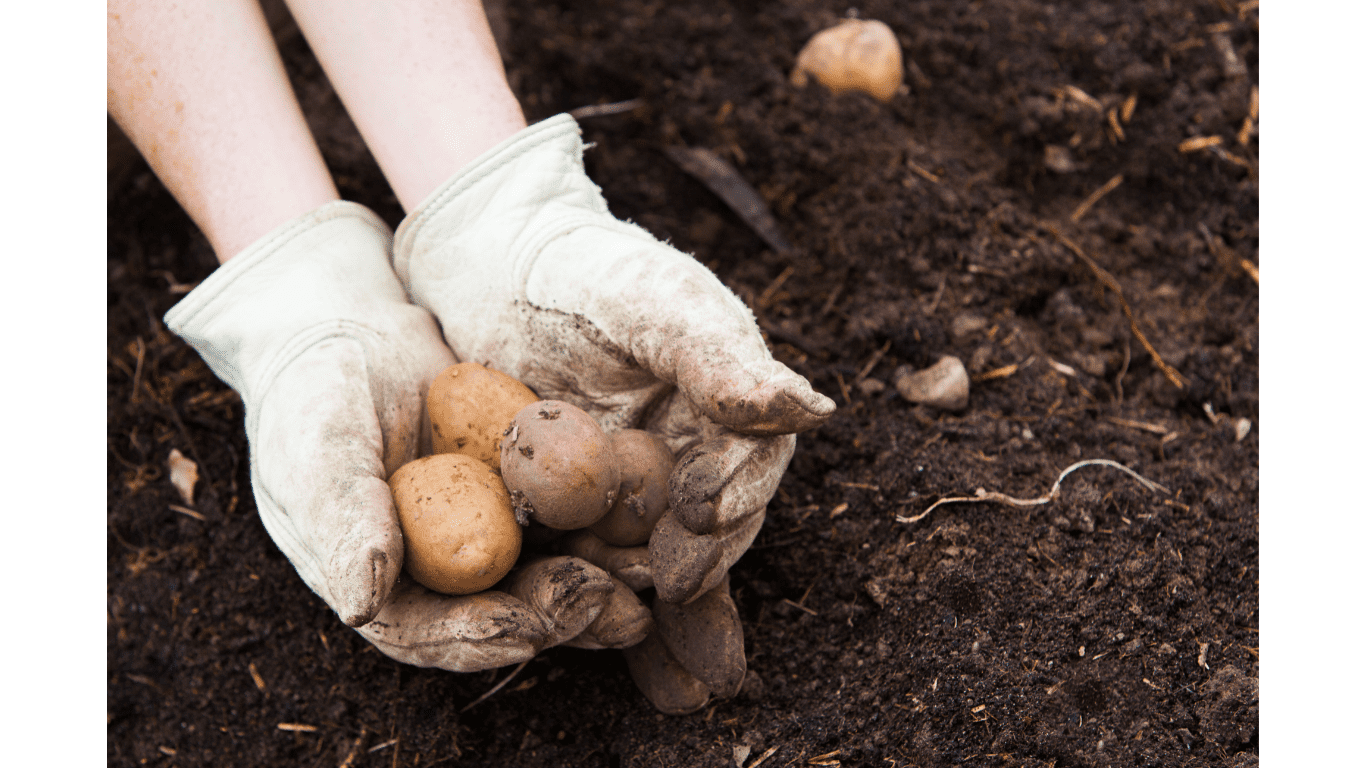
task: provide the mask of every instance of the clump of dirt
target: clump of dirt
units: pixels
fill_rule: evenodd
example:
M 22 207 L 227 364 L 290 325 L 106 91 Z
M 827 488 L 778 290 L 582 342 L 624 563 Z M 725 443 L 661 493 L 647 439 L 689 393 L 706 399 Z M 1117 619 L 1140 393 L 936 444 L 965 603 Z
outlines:
M 888 102 L 791 84 L 787 76 L 804 41 L 854 10 L 825 0 L 751 4 L 705 2 L 534 3 L 510 0 L 489 5 L 514 87 L 532 121 L 581 106 L 641 98 L 633 111 L 583 120 L 589 169 L 617 213 L 696 255 L 752 306 L 778 357 L 841 404 L 828 424 L 803 436 L 756 543 L 731 572 L 752 671 L 740 695 L 687 717 L 660 717 L 635 689 L 618 653 L 553 649 L 538 656 L 500 693 L 462 713 L 507 671 L 460 675 L 401 666 L 373 650 L 305 587 L 259 525 L 251 497 L 241 403 L 158 318 L 216 264 L 206 243 L 143 164 L 111 172 L 108 229 L 108 764 L 348 765 L 705 766 L 792 765 L 1255 766 L 1258 749 L 1258 288 L 1257 137 L 1251 111 L 1258 75 L 1257 10 L 1230 2 L 1128 4 L 873 0 L 856 14 L 888 23 L 904 47 L 907 89 Z M 344 196 L 369 205 L 395 225 L 402 213 L 299 34 L 283 19 L 278 35 L 297 90 Z M 703 146 L 730 162 L 763 196 L 794 249 L 775 252 L 713 193 L 668 160 L 667 147 Z M 945 354 L 961 358 L 974 380 L 968 409 L 952 414 L 904 402 L 891 385 L 897 366 L 927 367 Z M 1172 490 L 1153 493 L 1117 470 L 1087 466 L 1066 478 L 1057 502 L 1025 509 L 987 503 L 944 505 L 916 524 L 895 521 L 980 487 L 1022 498 L 1044 495 L 1063 468 L 1088 457 L 1116 460 Z M 1114 278 L 1155 352 L 1183 378 L 1176 387 L 1135 336 L 1119 300 L 1061 239 L 1066 237 Z M 201 479 L 192 516 L 165 474 L 172 447 L 198 462 Z M 1121 180 L 1073 220 L 1078 206 L 1118 176 Z

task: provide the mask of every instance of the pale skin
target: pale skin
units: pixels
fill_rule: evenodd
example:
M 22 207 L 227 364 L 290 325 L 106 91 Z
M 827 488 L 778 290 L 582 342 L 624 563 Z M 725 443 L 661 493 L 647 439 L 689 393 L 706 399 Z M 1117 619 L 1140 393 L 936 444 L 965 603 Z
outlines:
M 217 0 L 212 3 L 173 4 L 110 0 L 108 7 L 108 111 L 141 152 L 158 177 L 205 234 L 221 264 L 277 226 L 340 197 L 292 91 L 263 14 L 257 0 Z M 353 0 L 294 0 L 289 7 L 406 212 L 411 210 L 464 165 L 527 125 L 510 87 L 479 0 L 392 0 L 383 4 Z

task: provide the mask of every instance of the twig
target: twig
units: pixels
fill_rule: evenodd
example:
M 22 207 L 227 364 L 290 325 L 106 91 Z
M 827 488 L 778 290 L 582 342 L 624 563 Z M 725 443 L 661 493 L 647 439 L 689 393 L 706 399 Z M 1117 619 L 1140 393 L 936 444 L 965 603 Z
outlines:
M 1149 432 L 1160 435 L 1166 435 L 1170 432 L 1167 428 L 1157 424 L 1142 422 L 1116 417 L 1107 417 L 1107 420 L 1117 425 Z
M 684 171 L 702 183 L 723 201 L 775 251 L 781 254 L 790 253 L 795 249 L 786 239 L 763 198 L 740 174 L 734 167 L 711 151 L 701 147 L 670 146 L 663 149 L 668 157 Z
M 1089 210 L 1093 206 L 1104 196 L 1115 189 L 1124 181 L 1124 176 L 1121 174 L 1113 177 L 1089 196 L 1075 209 L 1070 218 L 1074 223 L 1079 221 Z
M 130 403 L 137 404 L 140 400 L 140 392 L 146 347 L 145 343 L 139 335 L 136 339 L 136 365 L 133 378 L 132 391 L 130 398 Z
M 907 167 L 913 172 L 932 183 L 939 184 L 940 177 L 925 169 L 908 158 L 906 162 Z
M 924 310 L 923 314 L 928 317 L 933 315 L 937 308 L 943 296 L 947 280 L 946 275 L 941 275 L 941 280 L 934 296 L 929 306 Z
M 196 519 L 202 522 L 206 522 L 207 518 L 202 514 L 194 510 L 187 507 L 175 504 L 168 504 L 169 508 L 174 511 Z
M 1199 136 L 1190 138 L 1183 141 L 1178 145 L 1178 151 L 1182 153 L 1188 153 L 1204 149 L 1222 144 L 1222 136 Z
M 951 497 L 939 500 L 921 513 L 912 517 L 895 516 L 896 522 L 909 523 L 917 522 L 927 516 L 940 505 L 951 503 L 998 502 L 1017 507 L 1039 506 L 1058 499 L 1062 481 L 1067 475 L 1084 466 L 1095 465 L 1106 466 L 1121 470 L 1133 477 L 1150 491 L 1159 491 L 1170 494 L 1170 490 L 1164 486 L 1146 478 L 1121 464 L 1107 459 L 1090 459 L 1075 463 L 1062 471 L 1047 495 L 1031 499 L 1020 499 L 1001 493 L 978 488 L 972 497 Z
M 618 114 L 631 111 L 645 104 L 644 99 L 637 98 L 619 102 L 595 105 L 588 105 L 570 110 L 569 114 L 577 120 Z
M 520 664 L 509 674 L 501 681 L 488 691 L 462 708 L 459 713 L 463 713 L 489 698 L 495 694 L 504 687 L 528 664 L 531 659 L 527 659 Z
M 1124 394 L 1122 382 L 1128 370 L 1131 359 L 1131 349 L 1128 338 L 1124 338 L 1124 357 L 1122 366 L 1116 376 L 1115 383 L 1117 394 L 1117 403 L 1122 404 L 1124 399 Z
M 1130 323 L 1131 331 L 1153 358 L 1154 362 L 1166 377 L 1170 381 L 1179 389 L 1183 389 L 1186 382 L 1179 372 L 1165 362 L 1140 329 L 1134 314 L 1115 278 L 1107 271 L 1102 268 L 1077 245 L 1065 236 L 1052 223 L 1046 223 L 1045 227 L 1065 246 L 1086 264 L 1103 284 L 1117 295 L 1123 311 Z
M 875 351 L 869 361 L 861 368 L 854 381 L 855 385 L 863 381 L 872 371 L 890 348 L 891 344 L 890 338 L 879 350 Z
M 768 309 L 778 291 L 786 281 L 796 271 L 790 264 L 771 282 L 759 296 L 756 300 L 756 305 L 763 309 Z

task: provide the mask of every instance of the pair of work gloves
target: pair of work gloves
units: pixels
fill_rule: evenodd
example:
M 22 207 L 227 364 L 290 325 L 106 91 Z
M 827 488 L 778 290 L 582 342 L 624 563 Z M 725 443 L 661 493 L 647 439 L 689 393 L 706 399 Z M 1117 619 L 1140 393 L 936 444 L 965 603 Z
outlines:
M 795 433 L 820 425 L 835 405 L 770 355 L 748 308 L 697 261 L 612 216 L 596 185 L 584 174 L 579 126 L 566 114 L 534 124 L 487 152 L 438 189 L 391 234 L 370 210 L 350 202 L 334 202 L 284 224 L 220 267 L 166 315 L 167 325 L 200 353 L 216 374 L 243 396 L 254 496 L 265 528 L 304 580 L 346 622 L 392 659 L 423 667 L 475 671 L 515 664 L 567 639 L 558 635 L 556 611 L 575 610 L 573 587 L 546 584 L 557 605 L 530 605 L 496 589 L 469 596 L 449 596 L 427 590 L 401 574 L 404 545 L 387 479 L 400 466 L 431 450 L 424 398 L 434 376 L 456 361 L 474 361 L 520 379 L 544 399 L 562 399 L 585 409 L 608 431 L 637 427 L 659 434 L 678 456 L 687 453 L 671 478 L 671 507 L 645 556 L 596 558 L 609 569 L 627 563 L 646 570 L 660 601 L 672 607 L 714 602 L 723 594 L 728 570 L 752 542 L 794 449 Z M 655 636 L 629 657 L 633 674 L 654 703 L 666 712 L 696 708 L 695 681 Z M 739 621 L 710 621 L 711 627 L 672 627 L 682 634 L 735 646 Z M 660 612 L 657 601 L 655 635 L 667 635 L 670 623 L 688 622 L 686 609 Z

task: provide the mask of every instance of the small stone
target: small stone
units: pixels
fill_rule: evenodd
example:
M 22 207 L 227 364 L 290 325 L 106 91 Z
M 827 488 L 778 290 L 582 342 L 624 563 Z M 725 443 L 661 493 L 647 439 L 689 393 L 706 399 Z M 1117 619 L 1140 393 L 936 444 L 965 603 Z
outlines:
M 899 393 L 910 402 L 924 404 L 948 410 L 961 410 L 967 407 L 969 392 L 969 377 L 961 360 L 952 356 L 945 356 L 927 370 L 915 371 L 909 366 L 899 366 L 894 375 L 894 382 Z
M 1235 421 L 1235 442 L 1239 442 L 1249 434 L 1252 426 L 1251 420 L 1246 418 L 1240 418 Z
M 170 480 L 187 506 L 194 506 L 194 488 L 199 478 L 196 462 L 186 457 L 177 449 L 172 448 L 168 460 L 168 465 Z
M 1057 145 L 1046 145 L 1043 162 L 1046 168 L 1058 174 L 1065 174 L 1074 172 L 1077 168 L 1069 150 L 1065 147 Z
M 950 332 L 955 339 L 960 339 L 974 333 L 984 330 L 988 327 L 988 320 L 980 316 L 964 312 L 956 315 L 952 321 Z
M 872 378 L 868 378 L 859 382 L 857 386 L 862 393 L 867 396 L 872 396 L 882 393 L 886 388 L 886 384 L 880 380 Z

